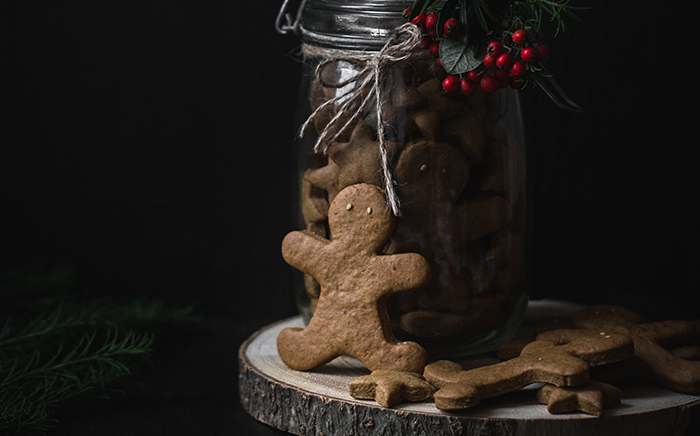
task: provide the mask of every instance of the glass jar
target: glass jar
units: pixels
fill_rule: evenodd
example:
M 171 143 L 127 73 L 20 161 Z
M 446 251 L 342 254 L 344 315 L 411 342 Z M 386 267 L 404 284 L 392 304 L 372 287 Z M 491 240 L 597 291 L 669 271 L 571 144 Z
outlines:
M 527 237 L 525 146 L 518 92 L 504 87 L 490 96 L 478 91 L 469 96 L 445 93 L 441 83 L 447 74 L 422 47 L 415 48 L 407 58 L 384 63 L 379 94 L 381 121 L 376 96 L 367 98 L 368 90 L 359 86 L 364 78 L 377 72 L 368 68 L 367 56 L 378 55 L 397 28 L 406 22 L 401 12 L 406 6 L 402 0 L 387 1 L 309 0 L 303 3 L 295 23 L 289 18 L 285 30 L 293 30 L 302 37 L 304 70 L 297 113 L 300 126 L 316 111 L 298 142 L 299 191 L 299 227 L 331 240 L 327 220 L 328 206 L 340 190 L 356 183 L 368 183 L 382 187 L 389 198 L 392 186 L 398 202 L 395 230 L 390 242 L 382 249 L 384 254 L 416 252 L 427 258 L 433 276 L 427 286 L 390 295 L 386 301 L 396 338 L 418 342 L 428 351 L 430 358 L 453 358 L 486 351 L 513 337 L 523 318 L 528 299 L 525 246 Z M 304 275 L 298 287 L 299 310 L 308 323 L 320 294 L 320 286 L 312 276 Z M 363 94 L 351 105 L 344 104 L 358 92 Z M 330 139 L 316 144 L 324 130 Z M 380 126 L 385 127 L 380 145 Z

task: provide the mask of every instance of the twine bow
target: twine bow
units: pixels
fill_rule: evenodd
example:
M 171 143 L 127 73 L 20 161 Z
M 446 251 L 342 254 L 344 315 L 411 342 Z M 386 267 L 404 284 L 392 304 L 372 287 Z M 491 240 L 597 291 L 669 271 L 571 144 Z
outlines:
M 323 144 L 332 143 L 362 116 L 365 109 L 374 100 L 376 105 L 377 131 L 384 188 L 388 204 L 396 216 L 400 216 L 399 201 L 394 189 L 394 182 L 389 166 L 389 158 L 385 142 L 385 122 L 383 118 L 383 103 L 381 91 L 384 80 L 384 73 L 396 63 L 406 60 L 414 53 L 414 49 L 420 45 L 422 31 L 413 23 L 405 23 L 397 28 L 382 49 L 378 52 L 353 52 L 308 46 L 302 48 L 306 54 L 326 58 L 316 68 L 315 74 L 325 87 L 342 88 L 352 83 L 356 83 L 351 89 L 323 103 L 317 107 L 302 126 L 299 137 L 303 137 L 316 116 L 327 107 L 341 102 L 337 112 L 320 134 L 314 148 L 314 152 L 320 152 Z M 362 66 L 364 68 L 351 78 L 340 83 L 328 84 L 322 81 L 321 74 L 324 67 L 340 61 L 344 61 Z M 352 114 L 339 129 L 335 130 L 343 121 L 343 115 Z M 325 154 L 329 145 L 322 150 Z

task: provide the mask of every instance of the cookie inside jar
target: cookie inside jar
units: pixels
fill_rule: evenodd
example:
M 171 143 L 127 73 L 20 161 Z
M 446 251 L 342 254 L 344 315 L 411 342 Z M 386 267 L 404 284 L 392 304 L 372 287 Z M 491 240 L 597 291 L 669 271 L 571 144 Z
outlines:
M 527 231 L 525 151 L 519 101 L 516 91 L 502 89 L 490 96 L 477 91 L 469 96 L 445 92 L 442 85 L 445 73 L 430 56 L 416 56 L 389 69 L 384 75 L 380 95 L 386 159 L 400 207 L 392 240 L 382 249 L 385 254 L 417 252 L 429 260 L 432 276 L 428 285 L 388 297 L 387 305 L 396 336 L 417 341 L 427 349 L 432 357 L 462 355 L 485 351 L 511 338 L 519 326 L 527 302 L 525 248 Z M 363 183 L 386 187 L 377 126 L 378 120 L 376 100 L 350 111 L 341 109 L 344 96 L 353 95 L 353 85 L 346 80 L 360 73 L 361 67 L 344 60 L 326 65 L 310 77 L 307 112 L 317 110 L 311 134 L 303 137 L 300 179 L 300 208 L 306 230 L 332 240 L 327 224 L 328 207 L 338 193 L 347 186 Z M 321 289 L 313 277 L 305 276 L 304 289 L 309 302 L 307 313 L 312 313 Z M 343 122 L 332 124 L 334 138 L 315 151 L 313 145 L 334 118 Z M 313 67 L 320 59 L 307 59 L 308 66 Z

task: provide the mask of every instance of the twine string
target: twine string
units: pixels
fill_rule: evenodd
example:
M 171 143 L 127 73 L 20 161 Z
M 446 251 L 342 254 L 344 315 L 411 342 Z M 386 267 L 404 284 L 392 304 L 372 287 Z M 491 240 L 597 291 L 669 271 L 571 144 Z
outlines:
M 317 107 L 301 127 L 299 136 L 303 137 L 316 116 L 329 106 L 339 104 L 338 110 L 321 132 L 314 147 L 315 152 L 326 152 L 331 143 L 335 141 L 362 116 L 366 108 L 374 101 L 377 120 L 377 132 L 383 181 L 388 204 L 395 216 L 400 216 L 400 203 L 394 188 L 395 183 L 389 168 L 389 158 L 385 141 L 385 123 L 381 90 L 385 77 L 385 72 L 395 64 L 407 60 L 421 43 L 421 30 L 413 23 L 406 23 L 396 28 L 389 40 L 379 52 L 355 52 L 304 45 L 301 50 L 308 55 L 325 58 L 316 68 L 315 75 L 323 86 L 339 89 L 354 83 L 352 88 L 326 101 Z M 323 81 L 322 74 L 324 67 L 342 61 L 362 66 L 362 70 L 350 78 L 342 82 L 331 84 Z M 342 119 L 350 113 L 350 117 L 346 120 Z

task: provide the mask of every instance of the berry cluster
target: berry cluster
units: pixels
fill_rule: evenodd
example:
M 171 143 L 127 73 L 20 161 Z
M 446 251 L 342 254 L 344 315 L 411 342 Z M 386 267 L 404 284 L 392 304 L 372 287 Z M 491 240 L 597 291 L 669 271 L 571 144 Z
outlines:
M 447 93 L 460 91 L 465 95 L 469 95 L 478 89 L 487 94 L 492 94 L 501 88 L 510 87 L 514 89 L 520 88 L 524 82 L 525 77 L 532 68 L 528 66 L 533 64 L 537 61 L 542 62 L 547 60 L 549 56 L 548 48 L 544 45 L 529 45 L 526 30 L 518 30 L 510 34 L 510 41 L 506 44 L 494 40 L 488 43 L 482 64 L 477 68 L 468 72 L 462 77 L 458 75 L 449 75 L 443 82 L 443 87 Z
M 526 30 L 521 29 L 510 33 L 510 38 L 504 37 L 502 42 L 494 40 L 488 43 L 482 63 L 477 68 L 462 74 L 450 74 L 443 80 L 443 88 L 449 93 L 460 92 L 465 95 L 470 95 L 478 89 L 487 94 L 491 94 L 502 88 L 509 87 L 516 89 L 521 87 L 528 72 L 535 70 L 533 64 L 538 61 L 543 62 L 547 60 L 549 56 L 548 48 L 544 45 L 531 44 Z M 420 44 L 427 49 L 430 55 L 436 57 L 438 65 L 442 66 L 440 59 L 440 40 L 444 38 L 451 38 L 460 35 L 460 24 L 457 19 L 451 18 L 445 21 L 440 38 L 436 29 L 439 19 L 438 14 L 423 12 L 410 20 L 424 31 Z M 409 8 L 404 11 L 404 15 L 408 20 L 413 8 Z
M 436 41 L 438 38 L 437 24 L 438 26 L 439 17 L 437 13 L 428 14 L 424 12 L 414 17 L 411 21 L 424 31 L 421 43 L 423 47 L 434 50 L 438 50 L 438 46 Z M 454 18 L 447 19 L 442 27 L 441 38 L 447 38 L 454 37 L 460 35 L 460 24 L 458 20 Z M 403 11 L 403 15 L 407 20 L 411 15 L 413 8 L 409 7 Z

